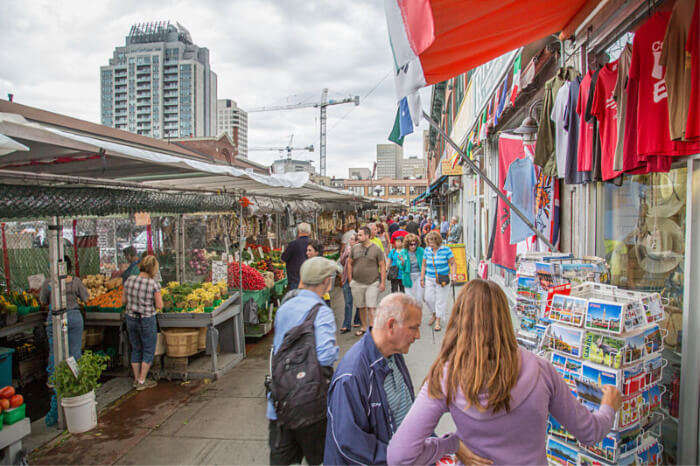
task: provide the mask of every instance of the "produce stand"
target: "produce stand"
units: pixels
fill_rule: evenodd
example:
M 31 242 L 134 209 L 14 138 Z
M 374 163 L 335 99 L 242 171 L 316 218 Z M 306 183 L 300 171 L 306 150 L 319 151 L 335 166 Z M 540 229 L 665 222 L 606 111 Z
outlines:
M 160 313 L 156 315 L 160 329 L 179 328 L 207 328 L 207 337 L 205 355 L 193 356 L 187 361 L 187 365 L 176 368 L 161 368 L 160 375 L 167 378 L 218 378 L 239 363 L 245 356 L 245 343 L 243 329 L 243 323 L 239 292 L 234 293 L 210 313 Z
M 17 456 L 22 449 L 22 439 L 30 434 L 31 430 L 29 417 L 26 417 L 20 421 L 10 425 L 5 425 L 0 432 L 0 451 L 2 451 L 2 458 L 0 458 L 0 465 L 8 465 L 21 464 L 17 460 Z

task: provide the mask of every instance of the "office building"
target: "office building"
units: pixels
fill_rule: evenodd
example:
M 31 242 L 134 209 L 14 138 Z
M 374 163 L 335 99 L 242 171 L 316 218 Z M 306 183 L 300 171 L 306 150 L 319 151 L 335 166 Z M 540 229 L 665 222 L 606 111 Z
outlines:
M 178 23 L 163 22 L 141 23 L 132 26 L 123 46 L 116 47 L 108 66 L 101 66 L 101 123 L 105 125 L 156 138 L 178 138 L 214 136 L 216 131 L 217 75 L 211 70 L 208 49 L 194 44 L 188 31 Z
M 343 188 L 356 194 L 371 197 L 379 197 L 386 200 L 399 201 L 409 204 L 412 199 L 425 192 L 428 186 L 428 182 L 426 179 L 402 180 L 383 178 L 384 179 L 352 180 L 344 180 Z
M 411 157 L 403 159 L 402 164 L 402 179 L 421 179 L 426 178 L 427 168 L 426 160 L 423 158 L 419 158 L 416 156 L 411 156 Z
M 358 168 L 349 168 L 349 179 L 358 180 L 371 179 L 371 169 L 364 167 L 360 167 Z
M 376 149 L 376 159 L 377 163 L 376 172 L 376 178 L 378 179 L 382 178 L 401 179 L 402 171 L 403 149 L 400 145 L 393 144 L 377 144 Z
M 247 140 L 248 123 L 247 116 L 247 112 L 237 106 L 236 102 L 230 99 L 219 99 L 217 102 L 217 135 L 225 132 L 237 143 L 238 151 L 238 156 L 247 158 L 248 149 Z

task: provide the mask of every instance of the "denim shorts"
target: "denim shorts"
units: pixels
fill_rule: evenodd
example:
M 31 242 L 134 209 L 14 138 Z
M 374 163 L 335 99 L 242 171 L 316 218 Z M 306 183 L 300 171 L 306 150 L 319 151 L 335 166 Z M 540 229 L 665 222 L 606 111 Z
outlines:
M 126 315 L 126 323 L 131 349 L 131 363 L 152 363 L 154 356 L 157 340 L 157 325 L 156 316 L 144 317 L 134 317 Z

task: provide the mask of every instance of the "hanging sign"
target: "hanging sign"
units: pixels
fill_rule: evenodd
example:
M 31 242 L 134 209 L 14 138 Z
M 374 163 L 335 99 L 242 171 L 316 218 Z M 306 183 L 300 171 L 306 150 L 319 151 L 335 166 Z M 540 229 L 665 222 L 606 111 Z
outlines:
M 465 245 L 463 244 L 449 244 L 447 245 L 451 250 L 455 259 L 454 271 L 453 276 L 453 281 L 456 283 L 463 283 L 468 281 L 468 273 L 466 256 Z
M 134 216 L 135 224 L 138 226 L 146 226 L 151 224 L 151 221 L 150 214 L 145 212 L 135 213 Z
M 212 280 L 211 278 L 212 283 L 217 283 L 223 280 L 227 280 L 227 262 L 223 261 L 212 261 Z

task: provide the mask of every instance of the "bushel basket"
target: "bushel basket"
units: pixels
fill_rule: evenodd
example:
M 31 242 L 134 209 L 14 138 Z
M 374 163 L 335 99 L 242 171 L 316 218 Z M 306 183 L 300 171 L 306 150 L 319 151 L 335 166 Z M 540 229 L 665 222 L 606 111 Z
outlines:
M 162 332 L 165 337 L 167 350 L 167 355 L 171 357 L 185 357 L 193 355 L 198 352 L 198 345 L 199 333 L 198 329 L 182 328 L 184 329 L 175 329 L 165 330 Z

